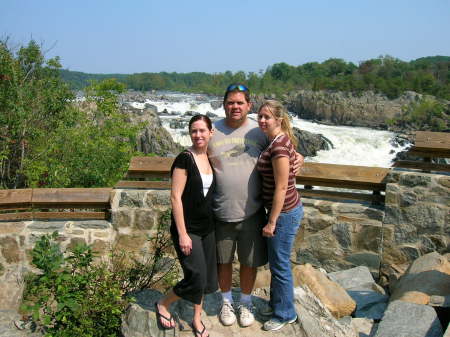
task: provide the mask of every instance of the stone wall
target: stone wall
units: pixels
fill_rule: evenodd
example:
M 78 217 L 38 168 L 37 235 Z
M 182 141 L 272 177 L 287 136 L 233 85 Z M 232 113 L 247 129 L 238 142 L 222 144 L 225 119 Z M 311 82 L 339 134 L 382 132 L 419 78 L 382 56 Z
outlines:
M 385 207 L 353 202 L 340 202 L 303 198 L 305 214 L 293 253 L 293 261 L 300 263 L 308 262 L 317 267 L 322 267 L 328 271 L 336 271 L 362 265 L 367 265 L 376 278 L 380 273 L 388 275 L 392 269 L 403 269 L 418 256 L 435 250 L 442 254 L 450 252 L 450 176 L 396 171 L 392 171 L 387 186 Z M 34 243 L 40 235 L 57 231 L 61 234 L 59 240 L 63 249 L 81 242 L 93 245 L 95 251 L 105 254 L 112 245 L 131 252 L 137 252 L 151 248 L 147 239 L 155 232 L 155 226 L 163 215 L 169 210 L 170 194 L 168 190 L 122 190 L 116 189 L 112 197 L 111 208 L 111 219 L 107 221 L 89 220 L 81 221 L 32 221 L 0 222 L 0 306 L 0 310 L 6 308 L 17 308 L 21 294 L 24 274 L 32 269 L 29 253 Z
M 382 245 L 382 233 L 384 212 L 382 208 L 368 204 L 345 202 L 337 202 L 304 198 L 305 213 L 300 232 L 296 240 L 293 260 L 300 264 L 309 263 L 317 267 L 321 267 L 330 272 L 354 267 L 360 265 L 367 265 L 376 278 L 378 275 Z
M 347 269 L 360 265 L 367 265 L 376 279 L 380 276 L 388 278 L 393 274 L 398 274 L 404 271 L 417 257 L 433 251 L 443 254 L 450 252 L 450 176 L 402 171 L 392 171 L 388 178 L 385 206 L 379 207 L 358 203 L 342 203 L 302 198 L 305 205 L 305 215 L 300 233 L 297 239 L 294 259 L 299 263 L 308 262 L 317 267 L 322 267 L 328 271 Z
M 27 272 L 32 270 L 30 252 L 37 239 L 44 234 L 49 234 L 55 231 L 59 232 L 59 241 L 63 251 L 80 243 L 92 244 L 94 251 L 100 255 L 106 255 L 113 246 L 132 252 L 137 252 L 151 248 L 147 239 L 155 231 L 154 226 L 170 207 L 169 190 L 151 190 L 147 191 L 139 190 L 115 190 L 112 197 L 111 208 L 111 219 L 107 221 L 103 220 L 91 220 L 63 221 L 59 220 L 35 221 L 0 222 L 0 310 L 5 309 L 18 308 L 23 287 L 23 277 Z
M 418 257 L 433 251 L 443 254 L 450 252 L 450 176 L 410 172 L 394 171 L 390 175 L 386 190 L 385 215 L 383 222 L 383 232 L 382 271 L 388 275 L 392 267 L 408 265 Z

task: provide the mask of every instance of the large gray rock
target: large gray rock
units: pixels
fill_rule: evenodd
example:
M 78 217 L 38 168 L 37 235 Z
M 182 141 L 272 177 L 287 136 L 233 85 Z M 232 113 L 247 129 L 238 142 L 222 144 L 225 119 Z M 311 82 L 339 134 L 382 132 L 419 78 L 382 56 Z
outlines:
M 357 318 L 366 318 L 375 320 L 379 320 L 382 318 L 388 304 L 389 297 L 375 290 L 373 290 L 370 284 L 347 289 L 348 293 L 356 303 L 356 310 L 353 316 Z
M 153 153 L 162 156 L 175 155 L 179 153 L 182 148 L 179 144 L 175 143 L 167 130 L 163 127 L 160 119 L 157 113 L 157 107 L 147 104 L 145 109 L 137 109 L 128 104 L 121 105 L 121 112 L 127 115 L 129 121 L 133 124 L 143 124 L 144 126 L 139 135 L 137 141 L 137 150 L 146 154 L 149 153 Z
M 373 278 L 369 270 L 366 266 L 361 266 L 350 269 L 327 274 L 329 278 L 344 287 L 352 298 L 356 303 L 356 310 L 353 316 L 359 318 L 366 318 L 376 320 L 381 319 L 386 309 L 389 298 L 381 287 L 375 283 Z
M 375 322 L 371 319 L 365 318 L 354 318 L 351 320 L 351 324 L 355 331 L 358 333 L 359 337 L 373 337 L 376 331 L 378 324 L 374 323 Z
M 433 252 L 422 256 L 414 261 L 405 273 L 395 285 L 391 296 L 391 300 L 401 300 L 413 303 L 422 304 L 429 304 L 430 300 L 430 296 L 434 295 L 443 296 L 450 294 L 450 263 L 446 257 L 436 252 Z
M 24 276 L 27 272 L 27 270 L 19 266 L 15 265 L 10 265 L 6 267 L 3 267 L 2 272 L 0 279 L 1 283 L 0 288 L 0 310 L 5 310 L 18 309 L 21 302 L 24 285 Z
M 306 287 L 297 287 L 295 290 L 295 295 L 297 304 L 296 307 L 299 318 L 299 322 L 305 336 L 312 337 L 319 336 L 323 337 L 330 336 L 336 337 L 340 336 L 351 337 L 357 335 L 351 326 L 344 325 L 338 322 L 331 314 L 328 310 L 312 292 Z
M 341 285 L 344 289 L 348 289 L 356 287 L 367 284 L 375 283 L 375 282 L 370 272 L 368 267 L 364 266 L 360 266 L 342 271 L 332 272 L 326 275 L 333 281 Z
M 303 130 L 298 129 L 294 127 L 293 129 L 294 133 L 298 140 L 297 151 L 305 157 L 312 157 L 317 155 L 317 151 L 324 150 L 329 150 L 334 148 L 332 142 L 321 134 L 317 134 L 313 133 Z
M 383 318 L 378 327 L 375 337 L 442 337 L 443 331 L 435 310 L 429 306 L 399 301 L 394 301 L 389 304 Z

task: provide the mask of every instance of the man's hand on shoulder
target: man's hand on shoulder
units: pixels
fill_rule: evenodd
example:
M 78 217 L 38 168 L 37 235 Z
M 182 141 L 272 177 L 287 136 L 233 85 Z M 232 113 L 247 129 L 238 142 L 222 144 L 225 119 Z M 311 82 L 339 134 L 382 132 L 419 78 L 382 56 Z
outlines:
M 294 166 L 293 167 L 295 175 L 297 175 L 300 171 L 304 164 L 304 158 L 300 153 L 296 152 L 296 157 L 294 162 Z

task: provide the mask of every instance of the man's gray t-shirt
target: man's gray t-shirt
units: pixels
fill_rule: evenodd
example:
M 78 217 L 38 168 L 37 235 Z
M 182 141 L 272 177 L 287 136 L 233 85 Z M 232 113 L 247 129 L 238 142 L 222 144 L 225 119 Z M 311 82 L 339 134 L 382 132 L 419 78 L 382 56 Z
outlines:
M 214 198 L 214 211 L 217 218 L 222 221 L 231 222 L 241 221 L 256 213 L 263 205 L 261 194 L 262 189 L 260 176 L 256 169 L 256 163 L 259 155 L 268 146 L 268 140 L 266 136 L 259 128 L 256 122 L 249 119 L 240 127 L 236 129 L 227 126 L 224 118 L 214 124 L 215 132 L 208 146 L 208 153 L 215 172 L 217 181 L 216 192 Z

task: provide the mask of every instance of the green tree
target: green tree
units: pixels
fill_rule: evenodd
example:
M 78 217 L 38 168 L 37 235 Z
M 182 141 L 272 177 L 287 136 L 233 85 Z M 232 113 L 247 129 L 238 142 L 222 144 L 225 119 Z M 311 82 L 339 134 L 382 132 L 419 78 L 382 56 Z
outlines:
M 417 130 L 444 131 L 450 127 L 450 112 L 449 107 L 434 99 L 427 97 L 429 98 L 424 98 L 408 106 L 404 107 L 402 116 L 389 121 L 389 125 L 395 125 L 406 128 Z
M 130 124 L 126 118 L 119 110 L 117 94 L 124 90 L 124 85 L 113 79 L 109 79 L 101 82 L 94 82 L 85 90 L 87 102 L 92 104 L 96 107 L 92 109 L 79 109 L 72 105 L 73 116 L 77 116 L 76 121 L 71 125 L 61 123 L 57 128 L 38 144 L 38 151 L 41 155 L 27 162 L 26 173 L 30 187 L 100 187 L 113 186 L 125 173 L 132 155 L 137 154 L 135 150 L 137 133 L 143 126 Z
M 66 84 L 60 79 L 59 70 L 60 66 L 58 57 L 46 60 L 39 45 L 33 40 L 29 42 L 27 46 L 20 47 L 17 52 L 8 46 L 8 39 L 0 41 L 0 168 L 1 188 L 17 188 L 26 186 L 26 178 L 24 174 L 25 163 L 33 153 L 35 144 L 58 126 L 65 123 L 71 123 L 71 115 L 67 113 L 67 102 L 72 99 L 73 95 Z

